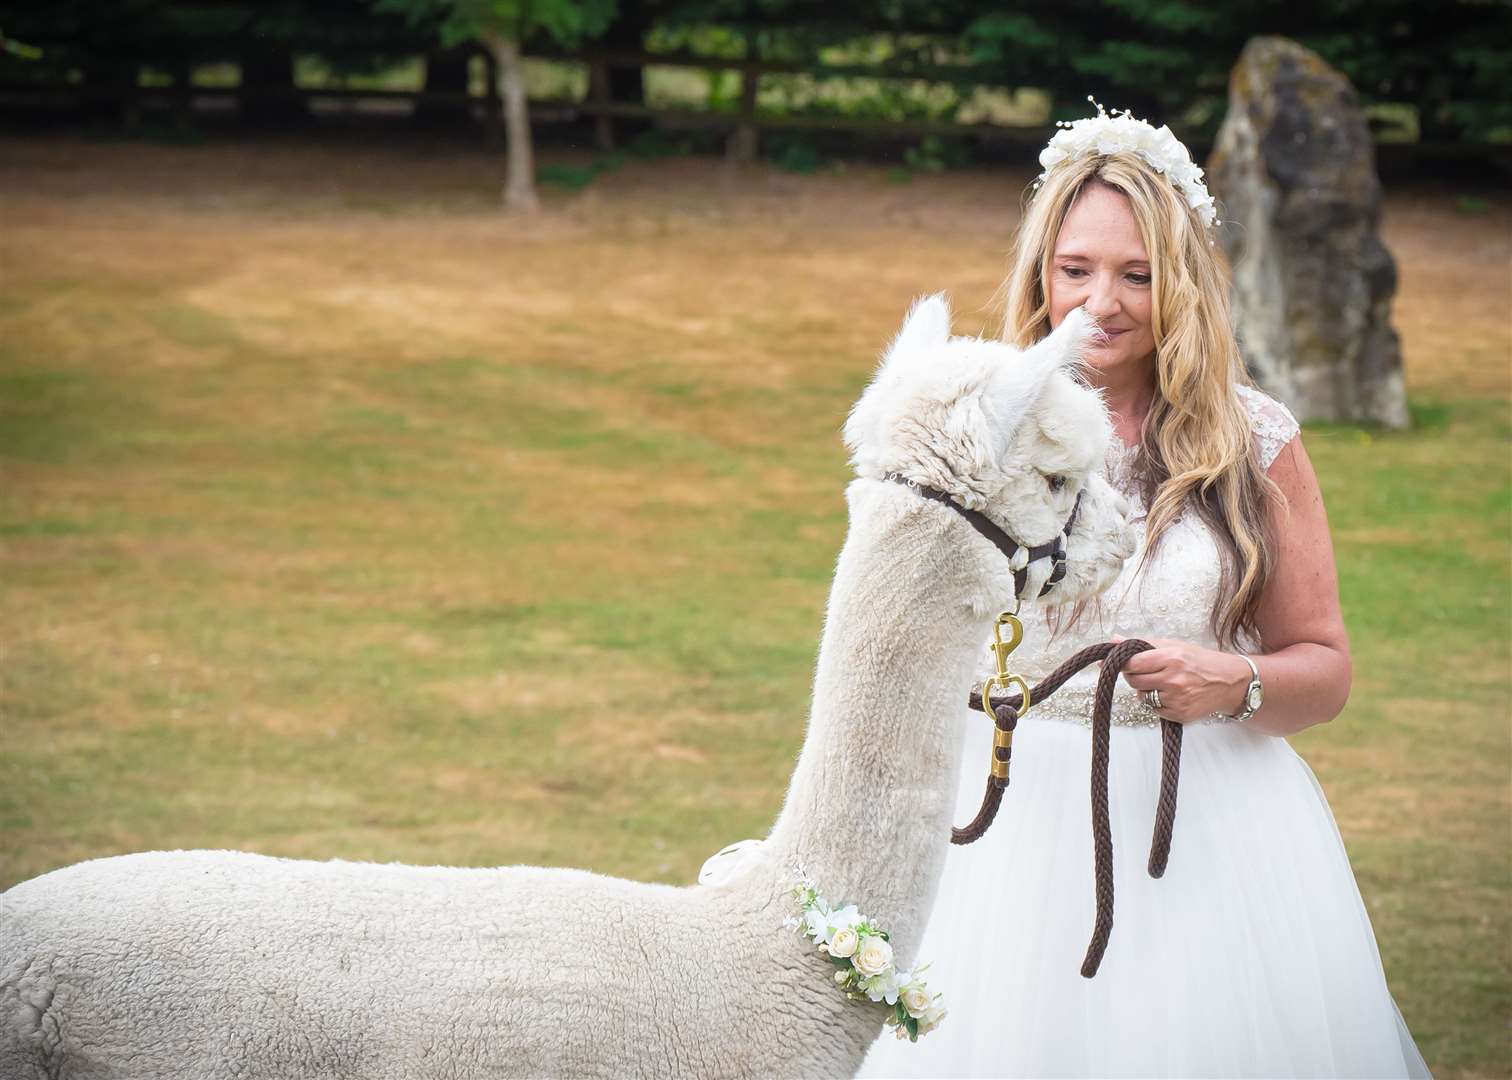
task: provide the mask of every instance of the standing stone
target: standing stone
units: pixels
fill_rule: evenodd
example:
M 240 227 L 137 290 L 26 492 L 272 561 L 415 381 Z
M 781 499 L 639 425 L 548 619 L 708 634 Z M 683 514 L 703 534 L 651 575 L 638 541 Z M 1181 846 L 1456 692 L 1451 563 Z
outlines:
M 1241 346 L 1250 372 L 1262 387 L 1288 404 L 1301 420 L 1369 421 L 1405 428 L 1408 416 L 1398 336 L 1390 324 L 1390 304 L 1397 285 L 1396 264 L 1380 238 L 1382 194 L 1367 126 L 1351 83 L 1312 52 L 1283 37 L 1260 37 L 1249 41 L 1231 75 L 1228 111 L 1207 167 L 1223 222 L 1218 234 L 1234 270 L 1234 307 Z

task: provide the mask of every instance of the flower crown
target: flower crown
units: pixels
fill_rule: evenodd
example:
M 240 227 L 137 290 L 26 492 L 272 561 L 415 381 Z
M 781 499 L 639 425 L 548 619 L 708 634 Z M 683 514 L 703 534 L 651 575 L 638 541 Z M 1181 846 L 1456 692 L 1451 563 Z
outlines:
M 1206 226 L 1216 225 L 1217 217 L 1214 201 L 1203 180 L 1204 170 L 1193 162 L 1187 149 L 1166 126 L 1156 129 L 1146 121 L 1134 118 L 1128 109 L 1110 114 L 1089 95 L 1087 100 L 1097 107 L 1099 115 L 1070 122 L 1057 122 L 1058 131 L 1038 156 L 1043 171 L 1035 183 L 1036 188 L 1061 164 L 1091 154 L 1109 154 L 1122 151 L 1137 153 L 1152 169 L 1165 174 Z

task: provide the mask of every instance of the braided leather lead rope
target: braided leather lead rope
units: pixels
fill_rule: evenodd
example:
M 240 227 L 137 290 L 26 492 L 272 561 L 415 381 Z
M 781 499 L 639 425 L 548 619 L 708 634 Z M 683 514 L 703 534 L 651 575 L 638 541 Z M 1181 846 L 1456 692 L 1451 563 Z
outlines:
M 1080 971 L 1088 979 L 1096 974 L 1111 935 L 1114 903 L 1113 857 L 1109 811 L 1108 780 L 1112 698 L 1118 675 L 1131 656 L 1154 647 L 1141 639 L 1127 639 L 1116 644 L 1106 642 L 1084 648 L 1055 669 L 1048 677 L 1030 690 L 1031 703 L 1041 703 L 1091 662 L 1102 662 L 1094 700 L 1092 730 L 1091 788 L 1096 914 L 1093 935 Z M 1162 718 L 1162 762 L 1161 783 L 1147 872 L 1159 879 L 1166 869 L 1174 827 L 1183 725 Z M 1009 778 L 990 773 L 981 808 L 968 826 L 952 829 L 951 843 L 968 844 L 981 837 L 994 819 Z M 1016 727 L 1023 696 L 1014 694 L 992 700 L 994 721 L 998 729 L 1011 733 Z M 1007 765 L 1012 751 L 1007 745 L 994 748 L 995 758 Z M 982 709 L 981 692 L 971 692 L 970 707 Z

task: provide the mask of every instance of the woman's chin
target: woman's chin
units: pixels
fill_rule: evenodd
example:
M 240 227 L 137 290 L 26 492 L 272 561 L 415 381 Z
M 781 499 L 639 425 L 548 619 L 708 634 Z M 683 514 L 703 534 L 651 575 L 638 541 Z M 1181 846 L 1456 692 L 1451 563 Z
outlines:
M 1135 356 L 1127 344 L 1115 339 L 1104 343 L 1090 345 L 1085 352 L 1085 361 L 1094 369 L 1105 374 L 1123 373 L 1137 368 L 1148 367 L 1153 370 L 1154 362 L 1153 355 Z

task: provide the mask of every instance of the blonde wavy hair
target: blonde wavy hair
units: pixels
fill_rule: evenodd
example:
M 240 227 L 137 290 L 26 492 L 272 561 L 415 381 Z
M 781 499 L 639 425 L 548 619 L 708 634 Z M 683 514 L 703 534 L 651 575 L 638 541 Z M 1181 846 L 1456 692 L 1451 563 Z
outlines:
M 1228 276 L 1203 225 L 1171 183 L 1131 151 L 1081 157 L 1054 167 L 1030 200 L 1017 233 L 1014 261 L 1002 288 L 1006 307 L 1004 339 L 1024 349 L 1051 332 L 1048 290 L 1056 239 L 1071 208 L 1089 185 L 1102 184 L 1126 196 L 1151 263 L 1152 327 L 1157 356 L 1155 396 L 1142 425 L 1135 467 L 1148 511 L 1145 560 L 1150 559 L 1185 507 L 1193 508 L 1219 541 L 1223 580 L 1210 621 L 1216 639 L 1228 648 L 1236 647 L 1240 634 L 1259 636 L 1254 622 L 1262 591 L 1275 563 L 1275 541 L 1267 504 L 1285 501 L 1256 458 L 1248 415 L 1233 386 L 1251 383 L 1238 350 L 1228 300 Z M 1086 604 L 1074 607 L 1068 626 L 1078 620 Z

